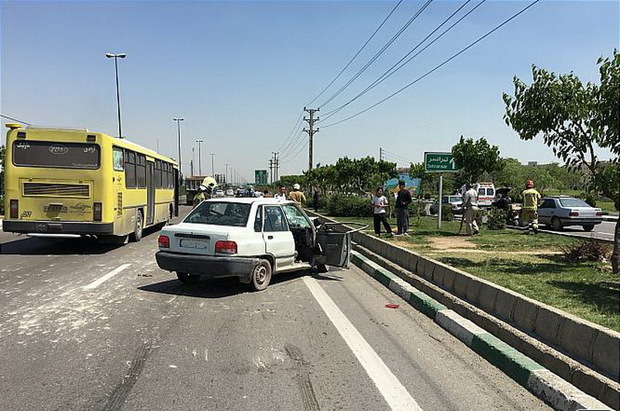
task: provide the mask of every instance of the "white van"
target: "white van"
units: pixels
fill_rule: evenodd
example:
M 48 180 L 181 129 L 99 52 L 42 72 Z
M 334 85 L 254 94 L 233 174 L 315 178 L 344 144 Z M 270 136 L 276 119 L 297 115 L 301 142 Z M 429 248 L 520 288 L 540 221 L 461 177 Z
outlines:
M 473 188 L 476 190 L 478 198 L 478 207 L 491 207 L 496 195 L 495 190 L 494 184 L 491 182 L 479 182 L 473 184 Z M 463 194 L 467 191 L 464 184 L 459 191 Z

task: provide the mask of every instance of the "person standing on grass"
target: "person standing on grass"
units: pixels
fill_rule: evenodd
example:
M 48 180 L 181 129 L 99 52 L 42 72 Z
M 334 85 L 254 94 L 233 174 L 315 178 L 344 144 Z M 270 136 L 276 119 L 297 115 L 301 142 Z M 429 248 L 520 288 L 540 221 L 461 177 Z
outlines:
M 476 190 L 471 183 L 467 183 L 466 187 L 467 191 L 464 193 L 462 202 L 463 214 L 463 219 L 465 223 L 467 235 L 474 235 L 479 233 L 479 228 L 477 224 L 476 219 L 478 208 L 478 195 Z
M 523 224 L 527 226 L 527 234 L 533 231 L 534 235 L 538 233 L 538 214 L 537 209 L 541 196 L 538 191 L 534 188 L 534 184 L 533 180 L 528 180 L 526 183 L 526 189 L 522 191 L 523 203 L 521 212 Z
M 374 196 L 372 197 L 371 204 L 374 208 L 374 231 L 376 236 L 380 236 L 381 232 L 381 225 L 382 223 L 389 237 L 393 236 L 391 227 L 386 217 L 387 211 L 386 209 L 389 207 L 388 199 L 385 197 L 384 192 L 382 187 L 378 187 Z
M 404 180 L 399 180 L 398 186 L 398 190 L 395 207 L 396 212 L 397 226 L 397 235 L 409 236 L 408 232 L 409 228 L 409 223 L 408 206 L 412 201 L 411 193 L 405 189 L 405 184 Z

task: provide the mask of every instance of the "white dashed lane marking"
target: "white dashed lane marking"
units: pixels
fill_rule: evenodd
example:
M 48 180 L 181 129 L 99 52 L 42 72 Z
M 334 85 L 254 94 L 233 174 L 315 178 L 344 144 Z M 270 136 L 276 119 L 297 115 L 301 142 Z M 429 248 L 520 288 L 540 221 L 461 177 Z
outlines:
M 84 287 L 85 290 L 90 290 L 94 289 L 106 281 L 110 279 L 124 270 L 130 266 L 132 264 L 123 264 L 110 272 L 101 277 L 95 281 L 85 286 Z

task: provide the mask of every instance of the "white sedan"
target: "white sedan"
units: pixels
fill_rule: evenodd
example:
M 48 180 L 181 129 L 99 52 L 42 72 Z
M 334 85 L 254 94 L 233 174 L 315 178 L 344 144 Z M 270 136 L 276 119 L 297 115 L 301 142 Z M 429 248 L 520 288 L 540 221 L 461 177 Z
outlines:
M 318 224 L 318 220 L 311 220 L 297 204 L 291 201 L 279 201 L 273 198 L 217 198 L 203 201 L 187 215 L 181 223 L 164 227 L 158 238 L 159 251 L 155 255 L 160 268 L 176 273 L 180 281 L 187 284 L 196 283 L 202 275 L 209 278 L 238 277 L 241 282 L 251 284 L 257 290 L 263 290 L 269 285 L 272 274 L 312 268 L 325 271 L 327 266 L 348 267 L 352 242 L 348 232 L 337 232 L 333 224 Z

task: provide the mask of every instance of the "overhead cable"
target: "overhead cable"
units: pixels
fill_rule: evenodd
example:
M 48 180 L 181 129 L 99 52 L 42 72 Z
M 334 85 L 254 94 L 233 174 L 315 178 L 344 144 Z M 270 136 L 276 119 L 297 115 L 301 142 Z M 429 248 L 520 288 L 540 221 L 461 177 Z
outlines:
M 343 86 L 335 93 L 319 106 L 323 107 L 330 103 L 331 101 L 339 95 L 373 64 L 393 43 L 422 13 L 432 2 L 434 0 L 427 0 L 422 6 L 409 20 L 375 55 Z
M 425 46 L 414 55 L 407 59 L 418 48 L 470 2 L 472 0 L 468 0 L 462 5 L 446 19 L 434 30 L 421 41 L 395 64 L 361 92 L 344 104 L 337 108 L 328 112 L 323 116 L 323 120 L 327 120 L 340 111 L 364 95 L 398 71 L 427 49 L 457 25 L 485 2 L 487 0 L 482 0 L 475 6 Z
M 534 0 L 534 1 L 512 16 L 464 48 L 460 51 L 444 61 L 410 83 L 383 99 L 361 111 L 355 114 L 333 123 L 327 125 L 323 125 L 322 128 L 330 127 L 344 122 L 354 118 L 366 112 L 390 99 L 428 76 L 454 59 L 459 56 L 490 35 L 526 11 L 541 0 Z
M 400 0 L 394 7 L 363 45 L 357 52 L 341 70 L 331 82 L 316 96 L 308 103 L 307 102 L 306 106 L 310 106 L 328 89 L 333 85 L 333 84 L 343 73 L 352 63 L 364 49 L 386 22 L 402 2 L 404 0 Z
M 22 121 L 6 115 L 0 114 L 0 117 L 5 118 L 9 120 L 14 121 L 27 125 L 33 125 L 27 122 L 23 121 Z

